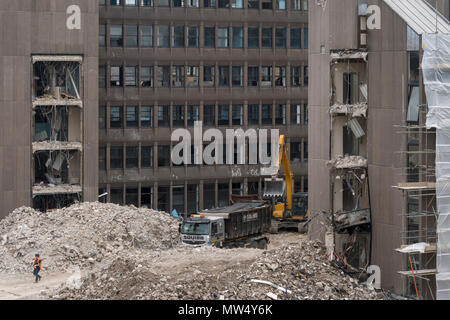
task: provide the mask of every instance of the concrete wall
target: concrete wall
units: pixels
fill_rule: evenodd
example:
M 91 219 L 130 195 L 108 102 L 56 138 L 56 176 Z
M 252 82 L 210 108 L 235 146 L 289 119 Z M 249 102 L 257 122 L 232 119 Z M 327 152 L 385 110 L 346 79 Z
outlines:
M 83 186 L 84 200 L 95 200 L 97 192 L 98 114 L 97 110 L 98 102 L 97 78 L 98 70 L 98 1 L 92 0 L 17 0 L 13 1 L 1 1 L 0 6 L 0 65 L 1 75 L 0 90 L 0 218 L 6 215 L 15 208 L 24 205 L 31 206 L 31 163 L 32 159 L 31 148 L 31 54 L 76 54 L 84 56 L 83 70 L 84 112 L 84 153 L 83 168 L 85 177 Z M 81 30 L 70 30 L 66 29 L 67 7 L 74 4 L 80 6 L 82 19 Z

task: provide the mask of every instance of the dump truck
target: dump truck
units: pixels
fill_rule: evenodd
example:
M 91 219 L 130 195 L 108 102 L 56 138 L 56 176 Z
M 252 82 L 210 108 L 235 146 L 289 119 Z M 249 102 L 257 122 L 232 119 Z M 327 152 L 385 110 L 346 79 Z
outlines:
M 270 203 L 262 200 L 242 200 L 226 207 L 201 211 L 183 220 L 183 222 L 180 226 L 180 237 L 181 243 L 188 245 L 211 245 L 219 247 L 228 248 L 246 247 L 263 249 L 267 248 L 269 240 L 264 234 L 270 231 L 272 212 Z
M 280 229 L 295 229 L 302 233 L 307 232 L 308 218 L 308 193 L 293 193 L 293 173 L 286 144 L 284 135 L 280 135 L 279 140 L 279 149 L 278 160 L 274 167 L 270 167 L 271 178 L 264 179 L 264 192 L 263 199 L 271 200 L 273 208 L 273 216 L 271 226 L 271 233 L 278 233 Z M 284 178 L 279 174 L 281 165 L 283 166 L 284 174 Z

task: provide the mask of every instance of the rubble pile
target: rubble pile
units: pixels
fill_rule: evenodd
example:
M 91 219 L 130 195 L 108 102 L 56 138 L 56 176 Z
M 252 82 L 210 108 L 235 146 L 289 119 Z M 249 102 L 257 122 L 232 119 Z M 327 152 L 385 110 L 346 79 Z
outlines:
M 132 248 L 142 248 L 154 250 L 165 250 L 173 247 L 178 242 L 178 222 L 167 214 L 144 208 L 124 207 L 112 204 L 104 204 L 96 202 L 76 204 L 70 207 L 47 213 L 41 213 L 29 208 L 23 207 L 16 209 L 7 217 L 0 222 L 0 272 L 16 273 L 29 271 L 35 254 L 39 253 L 43 261 L 43 271 L 65 271 L 71 269 L 75 266 L 90 269 L 94 266 L 104 267 L 114 260 L 117 253 Z
M 256 249 L 218 249 L 210 247 L 173 249 L 165 252 L 173 258 L 168 260 L 162 256 L 129 255 L 119 258 L 101 272 L 91 273 L 84 277 L 80 288 L 75 289 L 64 286 L 48 298 L 55 299 L 157 299 L 223 299 L 227 300 L 244 299 L 254 300 L 271 299 L 382 299 L 382 295 L 359 283 L 357 279 L 352 278 L 330 264 L 326 257 L 326 251 L 322 244 L 305 240 L 302 244 L 294 243 L 286 244 L 279 248 L 255 253 Z M 191 261 L 185 265 L 182 261 Z M 263 283 L 257 281 L 267 281 Z

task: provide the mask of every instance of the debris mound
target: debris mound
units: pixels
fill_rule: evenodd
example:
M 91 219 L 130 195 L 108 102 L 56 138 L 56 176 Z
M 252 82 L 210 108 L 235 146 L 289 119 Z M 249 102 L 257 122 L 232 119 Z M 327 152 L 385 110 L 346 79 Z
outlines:
M 18 208 L 0 222 L 0 272 L 17 273 L 30 271 L 31 265 L 35 254 L 39 253 L 42 259 L 44 271 L 67 271 L 75 266 L 90 269 L 95 266 L 102 267 L 109 264 L 118 252 L 124 251 L 135 248 L 142 248 L 154 250 L 165 250 L 171 248 L 177 244 L 178 222 L 167 214 L 144 208 L 127 207 L 111 204 L 95 203 L 79 203 L 53 212 L 42 213 L 26 207 Z
M 326 299 L 363 300 L 382 299 L 382 295 L 364 285 L 331 265 L 326 256 L 326 251 L 320 242 L 306 241 L 299 243 L 289 243 L 272 250 L 255 253 L 256 249 L 220 249 L 209 247 L 195 248 L 180 248 L 169 250 L 159 256 L 131 255 L 122 257 L 113 262 L 110 266 L 99 272 L 86 275 L 80 288 L 75 290 L 63 285 L 48 298 L 55 299 L 146 299 L 159 300 L 198 299 L 206 300 L 211 299 L 237 300 L 298 299 L 305 300 Z M 184 260 L 191 263 L 183 264 Z

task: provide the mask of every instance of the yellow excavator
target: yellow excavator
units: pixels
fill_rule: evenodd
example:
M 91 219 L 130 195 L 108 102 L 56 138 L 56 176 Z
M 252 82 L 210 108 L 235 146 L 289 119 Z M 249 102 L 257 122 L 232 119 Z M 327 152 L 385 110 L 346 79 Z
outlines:
M 271 226 L 271 233 L 278 233 L 280 229 L 290 229 L 294 228 L 303 233 L 307 231 L 308 213 L 308 193 L 293 193 L 293 174 L 288 151 L 285 141 L 285 136 L 280 134 L 279 141 L 279 149 L 278 160 L 272 172 L 272 177 L 264 179 L 264 199 L 270 199 L 273 206 L 273 216 Z M 284 172 L 284 177 L 280 177 L 279 172 L 282 164 Z

